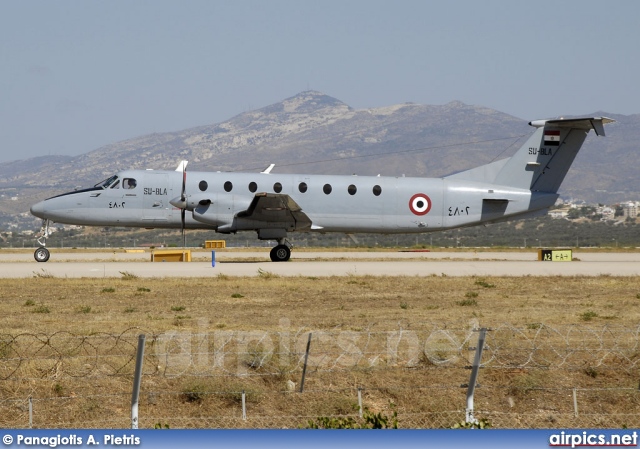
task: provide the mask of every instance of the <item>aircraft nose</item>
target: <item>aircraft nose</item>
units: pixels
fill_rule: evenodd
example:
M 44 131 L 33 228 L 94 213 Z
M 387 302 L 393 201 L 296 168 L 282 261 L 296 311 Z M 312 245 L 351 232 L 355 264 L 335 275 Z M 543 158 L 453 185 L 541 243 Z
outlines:
M 30 210 L 31 214 L 39 218 L 44 218 L 45 208 L 45 203 L 46 202 L 42 201 L 40 202 L 35 204 L 31 206 Z

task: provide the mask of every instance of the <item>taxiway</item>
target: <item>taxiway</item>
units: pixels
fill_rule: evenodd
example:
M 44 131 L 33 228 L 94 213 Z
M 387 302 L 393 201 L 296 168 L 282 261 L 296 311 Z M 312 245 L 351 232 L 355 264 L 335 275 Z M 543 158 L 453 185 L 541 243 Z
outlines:
M 293 252 L 290 262 L 274 263 L 269 261 L 266 250 L 246 251 L 216 251 L 214 267 L 212 263 L 210 251 L 196 251 L 192 252 L 193 262 L 150 262 L 150 253 L 128 253 L 122 250 L 110 252 L 68 252 L 52 249 L 51 260 L 46 263 L 36 263 L 31 252 L 13 253 L 0 252 L 0 278 L 25 278 L 41 276 L 80 278 L 121 277 L 123 272 L 142 277 L 213 277 L 218 275 L 235 276 L 256 276 L 267 273 L 282 276 L 347 276 L 351 275 L 428 276 L 594 276 L 602 275 L 619 276 L 640 276 L 640 252 L 584 252 L 574 251 L 574 262 L 542 262 L 537 260 L 536 250 L 517 252 L 468 251 L 464 252 L 321 252 L 301 251 Z

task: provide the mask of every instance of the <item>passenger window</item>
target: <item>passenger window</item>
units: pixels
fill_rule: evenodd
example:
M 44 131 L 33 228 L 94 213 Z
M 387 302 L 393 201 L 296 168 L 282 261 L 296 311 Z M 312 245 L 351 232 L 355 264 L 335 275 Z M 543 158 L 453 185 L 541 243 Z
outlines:
M 331 193 L 332 189 L 331 185 L 329 184 L 325 184 L 323 187 L 323 192 L 327 195 L 329 195 Z
M 200 191 L 206 191 L 208 187 L 208 183 L 205 181 L 203 180 L 199 182 L 199 187 Z
M 123 189 L 133 189 L 136 187 L 137 183 L 135 179 L 131 178 L 124 178 L 123 181 Z
M 375 185 L 373 188 L 373 193 L 375 196 L 379 196 L 381 194 L 382 190 L 380 186 L 379 185 Z
M 273 187 L 274 192 L 279 193 L 282 191 L 282 187 L 281 183 L 277 182 L 276 182 Z
M 251 193 L 255 193 L 257 190 L 257 184 L 254 182 L 250 182 L 248 186 L 248 188 Z
M 351 195 L 355 195 L 357 191 L 357 190 L 356 186 L 352 184 L 353 185 L 349 185 L 348 189 L 348 193 Z
M 232 190 L 233 186 L 233 185 L 230 181 L 226 181 L 224 184 L 224 189 L 226 192 L 230 192 Z
M 306 192 L 308 187 L 306 183 L 305 182 L 301 182 L 298 187 L 300 193 L 304 193 Z

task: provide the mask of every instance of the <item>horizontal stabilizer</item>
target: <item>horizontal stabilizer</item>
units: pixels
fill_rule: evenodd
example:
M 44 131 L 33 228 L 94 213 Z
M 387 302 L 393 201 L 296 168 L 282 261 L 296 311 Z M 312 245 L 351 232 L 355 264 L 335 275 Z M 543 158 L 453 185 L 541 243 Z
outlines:
M 529 125 L 539 128 L 540 127 L 549 126 L 555 128 L 568 128 L 588 130 L 593 129 L 598 136 L 605 136 L 604 125 L 606 124 L 615 122 L 615 120 L 605 117 L 583 117 L 581 118 L 562 119 L 538 120 L 529 122 Z

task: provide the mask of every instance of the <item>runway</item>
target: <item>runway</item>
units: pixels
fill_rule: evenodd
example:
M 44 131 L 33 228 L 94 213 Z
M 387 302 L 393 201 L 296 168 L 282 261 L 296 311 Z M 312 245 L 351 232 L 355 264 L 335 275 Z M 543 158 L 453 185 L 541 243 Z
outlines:
M 573 251 L 573 262 L 538 262 L 536 249 L 517 252 L 468 251 L 462 252 L 421 252 L 357 251 L 333 252 L 293 251 L 290 262 L 276 263 L 269 261 L 268 249 L 251 251 L 217 250 L 215 266 L 212 266 L 211 251 L 192 250 L 193 262 L 150 262 L 150 253 L 127 253 L 123 250 L 108 252 L 67 252 L 63 249 L 51 249 L 51 260 L 45 263 L 36 263 L 31 252 L 0 252 L 0 278 L 25 278 L 49 276 L 64 278 L 87 278 L 120 277 L 125 273 L 145 278 L 166 277 L 258 276 L 263 275 L 319 277 L 361 275 L 384 276 L 597 276 L 601 275 L 618 276 L 640 276 L 640 252 L 587 252 Z

